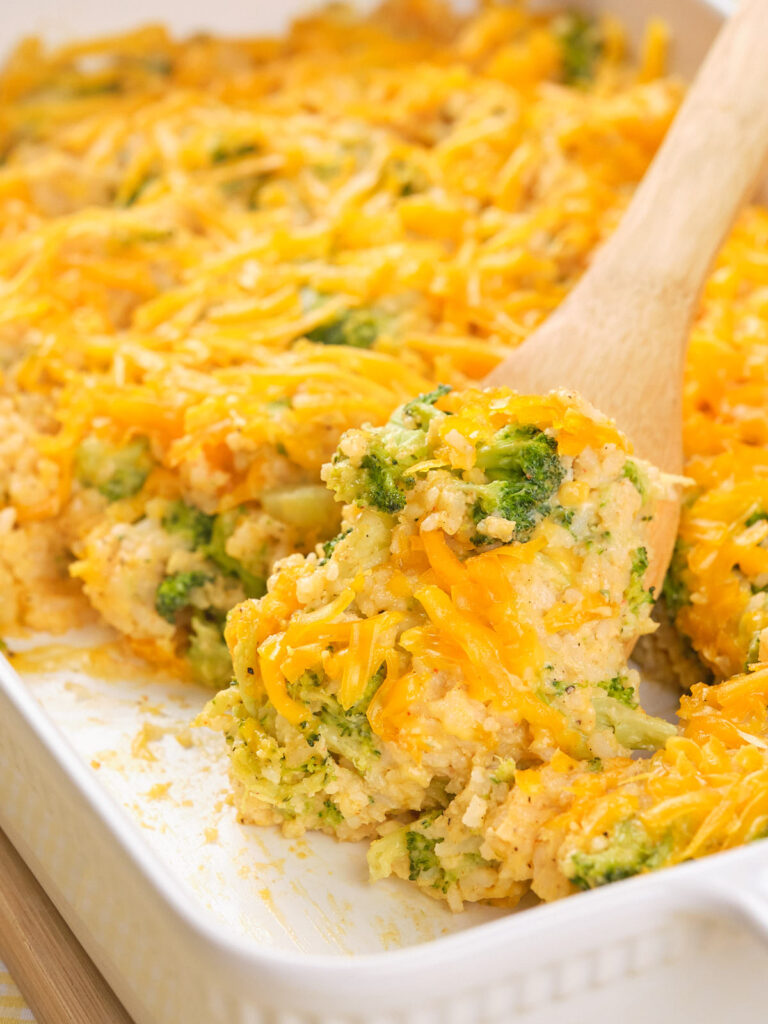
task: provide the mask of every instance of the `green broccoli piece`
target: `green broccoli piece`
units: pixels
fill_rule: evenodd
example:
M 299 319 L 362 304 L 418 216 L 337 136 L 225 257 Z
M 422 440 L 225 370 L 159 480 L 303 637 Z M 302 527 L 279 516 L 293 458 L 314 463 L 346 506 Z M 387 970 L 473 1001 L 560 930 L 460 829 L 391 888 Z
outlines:
M 406 503 L 405 494 L 399 489 L 398 484 L 401 474 L 395 471 L 396 463 L 392 462 L 373 451 L 369 451 L 361 461 L 361 469 L 366 471 L 367 478 L 366 497 L 365 504 L 386 513 L 394 513 L 403 509 Z
M 438 852 L 438 846 L 443 843 L 444 837 L 439 834 L 431 835 L 429 830 L 442 828 L 448 821 L 437 808 L 416 821 L 384 836 L 371 844 L 368 854 L 368 861 L 372 880 L 393 874 L 446 893 L 465 876 L 480 867 L 495 864 L 484 859 L 479 850 L 482 840 L 479 835 L 468 836 L 461 846 L 445 853 Z
M 226 553 L 226 542 L 235 529 L 239 511 L 235 510 L 217 515 L 209 515 L 181 501 L 171 503 L 162 520 L 163 529 L 182 537 L 189 548 L 200 552 L 226 574 L 238 578 L 244 589 L 247 597 L 261 597 L 266 591 L 264 578 L 251 573 L 240 561 Z
M 226 574 L 238 578 L 248 598 L 262 597 L 266 592 L 266 582 L 264 578 L 251 572 L 237 559 L 229 555 L 226 550 L 226 542 L 234 531 L 239 513 L 237 509 L 216 515 L 213 523 L 210 539 L 202 550 L 211 561 Z
M 527 541 L 538 523 L 550 510 L 546 503 L 538 504 L 530 493 L 521 492 L 508 482 L 498 481 L 478 489 L 478 497 L 472 509 L 473 522 L 478 523 L 490 516 L 497 516 L 515 523 L 514 541 L 522 543 Z M 479 534 L 474 539 L 474 543 L 494 543 L 493 538 L 487 538 Z
M 212 535 L 215 517 L 207 514 L 196 508 L 180 500 L 172 502 L 162 519 L 162 526 L 167 532 L 180 535 L 190 549 L 195 550 L 209 543 Z
M 343 311 L 326 323 L 317 326 L 306 333 L 307 340 L 324 345 L 343 346 L 370 349 L 379 336 L 382 324 L 381 316 L 366 307 Z
M 644 588 L 644 577 L 649 565 L 646 547 L 639 547 L 633 551 L 630 573 L 630 581 L 625 592 L 625 597 L 632 613 L 637 615 L 645 604 L 653 604 L 654 600 L 652 591 Z
M 212 580 L 212 576 L 200 571 L 189 571 L 174 574 L 166 577 L 157 587 L 155 598 L 155 608 L 159 615 L 171 623 L 175 623 L 176 613 L 189 604 L 191 592 L 195 589 Z
M 415 481 L 413 477 L 406 474 L 413 465 L 427 456 L 428 450 L 425 431 L 408 429 L 391 422 L 384 427 L 376 429 L 373 433 L 366 452 L 361 459 L 359 467 L 353 467 L 344 456 L 335 455 L 327 482 L 339 500 L 391 514 L 401 511 L 406 503 L 406 491 Z
M 369 847 L 367 854 L 367 859 L 371 880 L 375 881 L 387 877 L 393 873 L 395 863 L 402 860 L 407 860 L 408 854 L 405 844 L 406 829 L 400 828 L 373 841 Z
M 220 164 L 239 159 L 245 156 L 252 155 L 259 151 L 259 147 L 255 142 L 249 141 L 235 142 L 222 140 L 215 146 L 211 152 L 211 164 Z
M 559 458 L 556 440 L 534 426 L 517 426 L 506 427 L 499 431 L 490 443 L 481 445 L 477 448 L 477 463 L 492 483 L 477 487 L 477 498 L 472 511 L 473 520 L 477 523 L 489 516 L 498 516 L 515 523 L 515 541 L 526 542 L 540 520 L 550 513 L 549 502 L 558 489 L 564 476 L 564 469 Z M 485 538 L 478 536 L 478 542 L 484 542 Z
M 646 481 L 637 463 L 632 460 L 627 460 L 623 469 L 623 477 L 629 480 L 637 490 L 643 500 L 647 498 L 648 491 Z
M 149 442 L 146 437 L 139 437 L 122 448 L 115 447 L 95 437 L 88 437 L 80 444 L 75 457 L 75 475 L 83 486 L 96 489 L 111 502 L 132 496 L 141 490 L 154 464 L 150 451 Z
M 204 685 L 217 689 L 227 684 L 232 678 L 232 663 L 223 635 L 223 618 L 216 616 L 212 617 L 210 613 L 194 613 L 191 620 L 191 629 L 189 642 L 185 655 L 196 680 Z
M 621 745 L 631 750 L 653 750 L 663 747 L 668 739 L 678 733 L 675 726 L 663 719 L 649 715 L 639 707 L 630 707 L 620 699 L 609 696 L 593 696 L 592 701 L 596 714 L 598 729 L 610 728 Z
M 399 158 L 392 158 L 385 163 L 382 174 L 383 184 L 401 197 L 406 197 L 423 192 L 430 187 L 429 179 L 423 170 L 412 162 Z
M 261 191 L 271 178 L 271 173 L 254 172 L 220 183 L 219 187 L 221 191 L 229 200 L 240 203 L 245 209 L 252 210 L 259 208 Z
M 509 783 L 513 781 L 517 767 L 515 760 L 512 758 L 501 759 L 494 769 L 490 777 L 492 782 L 499 784 Z
M 382 667 L 369 679 L 365 691 L 358 702 L 345 710 L 335 696 L 328 693 L 324 686 L 325 680 L 316 673 L 309 671 L 304 673 L 292 691 L 311 711 L 318 724 L 318 730 L 325 740 L 329 751 L 347 760 L 363 774 L 381 754 L 367 718 L 366 711 L 374 694 L 383 681 L 386 670 Z
M 564 475 L 564 470 L 558 457 L 557 441 L 533 425 L 510 425 L 499 430 L 490 443 L 477 446 L 476 464 L 491 481 L 501 480 L 516 483 L 527 482 L 543 493 L 550 494 L 559 487 Z
M 435 408 L 437 401 L 445 395 L 451 392 L 452 388 L 447 385 L 440 384 L 437 388 L 430 392 L 421 394 L 415 399 L 405 404 L 394 412 L 390 421 L 409 427 L 413 422 L 417 428 L 424 431 L 428 430 L 430 422 L 438 415 L 452 415 L 448 413 L 444 413 Z M 412 422 L 406 423 L 406 418 Z
M 669 839 L 656 844 L 652 843 L 645 828 L 635 819 L 628 819 L 616 826 L 606 848 L 595 853 L 573 852 L 565 871 L 573 884 L 579 889 L 587 890 L 663 866 L 671 851 L 671 843 Z
M 768 512 L 762 510 L 758 510 L 749 515 L 745 522 L 745 527 L 749 528 L 759 521 L 768 521 Z
M 441 873 L 441 864 L 435 852 L 436 845 L 443 839 L 431 838 L 418 831 L 408 830 L 405 834 L 405 843 L 409 860 L 409 880 L 415 881 L 425 875 L 432 873 Z
M 338 451 L 333 459 L 331 471 L 326 477 L 326 482 L 339 500 L 393 515 L 406 505 L 406 492 L 416 481 L 408 472 L 415 464 L 429 457 L 430 447 L 427 440 L 429 424 L 434 417 L 448 415 L 435 408 L 436 401 L 451 389 L 442 384 L 432 392 L 423 394 L 395 410 L 388 423 L 381 427 L 367 428 L 368 444 L 358 466 L 353 466 L 347 458 Z
M 609 697 L 616 700 L 630 708 L 636 708 L 638 703 L 634 688 L 626 683 L 626 678 L 618 675 L 609 680 L 598 683 L 601 688 L 604 689 Z
M 334 537 L 322 544 L 323 556 L 319 564 L 324 564 L 330 559 L 338 544 L 351 532 L 351 528 L 346 528 L 339 533 Z
M 678 539 L 675 544 L 671 560 L 662 587 L 662 593 L 669 613 L 674 619 L 682 607 L 690 603 L 690 595 L 687 587 L 683 579 L 683 573 L 687 566 L 685 549 Z
M 593 80 L 597 69 L 598 62 L 603 52 L 604 44 L 599 25 L 595 18 L 573 11 L 563 16 L 556 25 L 556 31 L 561 50 L 561 79 L 566 85 L 584 86 Z
M 334 801 L 327 799 L 318 813 L 318 818 L 323 822 L 332 826 L 337 826 L 343 823 L 345 819 L 338 806 Z
M 759 658 L 761 641 L 761 631 L 754 633 L 751 639 L 744 664 L 743 672 L 748 672 L 751 666 L 758 662 Z

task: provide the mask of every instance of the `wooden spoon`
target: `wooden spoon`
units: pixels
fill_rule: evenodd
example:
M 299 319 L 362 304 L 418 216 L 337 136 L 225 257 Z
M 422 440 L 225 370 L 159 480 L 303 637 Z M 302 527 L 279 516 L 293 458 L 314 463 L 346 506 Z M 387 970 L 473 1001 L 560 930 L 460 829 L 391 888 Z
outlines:
M 521 392 L 540 393 L 560 387 L 576 390 L 616 421 L 633 442 L 638 454 L 673 474 L 682 470 L 682 375 L 689 330 L 702 284 L 718 249 L 751 187 L 756 183 L 768 150 L 768 0 L 745 0 L 721 30 L 686 97 L 671 128 L 615 232 L 597 254 L 588 272 L 554 314 L 517 350 L 508 357 L 485 379 L 489 386 L 507 385 Z M 659 587 L 669 563 L 678 525 L 679 503 L 670 501 L 660 508 L 649 544 L 649 566 L 645 585 Z
M 4 833 L 0 830 L 0 955 L 33 1011 L 38 1024 L 133 1024 L 128 1015 Z M 4 1018 L 0 1002 L 0 1017 Z

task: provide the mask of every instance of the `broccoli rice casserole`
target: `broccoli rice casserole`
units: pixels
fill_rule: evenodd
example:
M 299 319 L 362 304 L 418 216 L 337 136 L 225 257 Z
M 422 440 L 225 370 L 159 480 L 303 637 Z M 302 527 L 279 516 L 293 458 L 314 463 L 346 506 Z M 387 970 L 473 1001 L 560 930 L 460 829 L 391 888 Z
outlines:
M 226 736 L 237 808 L 244 821 L 368 842 L 371 876 L 402 876 L 457 909 L 472 899 L 514 904 L 529 890 L 545 900 L 760 838 L 768 829 L 768 722 L 768 209 L 745 209 L 710 275 L 691 336 L 684 396 L 686 478 L 679 538 L 658 611 L 645 584 L 647 538 L 656 508 L 679 484 L 640 460 L 617 428 L 575 394 L 523 395 L 478 383 L 561 302 L 619 219 L 675 114 L 684 87 L 665 73 L 666 29 L 653 20 L 633 56 L 615 19 L 488 2 L 463 16 L 437 0 L 388 0 L 366 18 L 339 4 L 301 19 L 281 39 L 172 38 L 159 26 L 48 50 L 37 38 L 22 41 L 0 71 L 0 574 L 3 636 L 107 623 L 127 652 L 211 690 L 201 721 Z M 688 685 L 676 727 L 639 707 L 637 671 L 626 660 L 635 640 L 653 637 L 658 618 L 670 672 Z

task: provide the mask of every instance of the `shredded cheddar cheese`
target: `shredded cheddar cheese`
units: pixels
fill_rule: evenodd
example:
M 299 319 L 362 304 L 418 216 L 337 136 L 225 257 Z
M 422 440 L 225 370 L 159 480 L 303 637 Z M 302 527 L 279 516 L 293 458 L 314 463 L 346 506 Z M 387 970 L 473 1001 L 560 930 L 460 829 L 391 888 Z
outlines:
M 696 481 L 696 490 L 683 509 L 670 595 L 678 627 L 689 637 L 696 651 L 720 679 L 768 658 L 768 505 L 768 359 L 766 286 L 768 282 L 768 266 L 764 253 L 768 237 L 768 210 L 755 208 L 744 213 L 722 251 L 704 292 L 702 307 L 691 337 L 685 388 L 685 419 L 686 473 Z
M 48 50 L 39 39 L 22 40 L 0 74 L 0 359 L 6 444 L 0 455 L 6 501 L 14 520 L 0 536 L 0 577 L 13 597 L 0 614 L 2 627 L 66 628 L 98 612 L 146 656 L 207 679 L 215 653 L 212 640 L 229 608 L 265 582 L 276 559 L 334 535 L 332 506 L 285 516 L 284 492 L 314 485 L 345 429 L 385 421 L 397 405 L 441 382 L 458 385 L 481 378 L 553 310 L 587 266 L 594 247 L 611 231 L 674 115 L 681 88 L 661 75 L 655 32 L 638 73 L 625 63 L 620 27 L 609 18 L 588 25 L 493 4 L 461 17 L 437 1 L 391 0 L 367 19 L 338 6 L 303 18 L 281 39 L 173 38 L 159 25 Z M 215 565 L 200 543 L 196 562 L 162 532 L 179 511 L 163 500 L 224 518 L 214 527 L 227 549 Z M 153 614 L 154 592 L 182 561 L 182 571 L 211 576 L 174 615 Z M 146 445 L 141 475 L 123 464 L 104 478 L 104 455 L 122 461 Z M 103 468 L 85 467 L 84 446 Z M 533 422 L 542 416 L 535 401 L 527 412 Z M 242 570 L 233 586 L 233 558 Z

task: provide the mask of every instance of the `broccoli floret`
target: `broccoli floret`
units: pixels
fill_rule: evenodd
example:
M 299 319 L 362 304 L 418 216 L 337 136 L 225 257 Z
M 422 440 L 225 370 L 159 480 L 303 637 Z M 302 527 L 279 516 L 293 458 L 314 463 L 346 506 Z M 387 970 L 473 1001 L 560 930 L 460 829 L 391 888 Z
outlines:
M 561 76 L 564 83 L 570 85 L 586 85 L 594 78 L 598 62 L 603 51 L 604 44 L 598 23 L 594 18 L 578 12 L 570 12 L 562 17 L 556 27 L 558 39 L 561 50 Z
M 630 581 L 624 595 L 633 614 L 639 614 L 644 604 L 653 604 L 654 598 L 651 590 L 646 590 L 644 586 L 644 577 L 649 565 L 646 547 L 639 547 L 633 551 L 630 573 Z
M 308 340 L 325 345 L 343 346 L 370 349 L 378 338 L 381 328 L 381 316 L 366 307 L 341 312 L 331 320 L 312 329 L 305 334 Z
M 338 806 L 334 801 L 327 799 L 318 813 L 318 818 L 323 822 L 332 826 L 336 826 L 342 824 L 345 819 Z
M 171 623 L 175 622 L 176 613 L 189 604 L 191 592 L 195 589 L 212 580 L 212 576 L 200 571 L 189 571 L 174 574 L 166 577 L 157 587 L 155 598 L 155 608 L 159 615 Z
M 226 574 L 238 578 L 248 598 L 257 598 L 263 596 L 266 592 L 266 582 L 263 577 L 258 576 L 251 572 L 237 559 L 229 555 L 226 550 L 226 542 L 234 531 L 237 520 L 239 514 L 237 510 L 216 515 L 213 523 L 210 540 L 203 549 L 206 556 L 218 566 Z
M 750 670 L 750 667 L 759 661 L 761 641 L 761 631 L 757 631 L 753 635 L 748 648 L 743 670 L 746 672 Z
M 328 693 L 324 687 L 324 680 L 314 672 L 308 671 L 302 675 L 292 692 L 305 706 L 309 707 L 318 724 L 318 730 L 325 740 L 328 750 L 350 762 L 361 774 L 369 769 L 373 761 L 382 756 L 366 715 L 367 708 L 374 694 L 383 681 L 385 672 L 383 666 L 370 679 L 363 694 L 355 704 L 345 710 L 335 696 Z
M 572 882 L 579 889 L 586 890 L 629 877 L 661 866 L 669 856 L 672 843 L 668 840 L 653 844 L 643 826 L 632 818 L 620 823 L 615 829 L 606 848 L 595 853 L 573 852 L 565 869 Z
M 211 164 L 220 164 L 236 160 L 248 155 L 253 155 L 259 151 L 259 147 L 255 142 L 249 141 L 235 142 L 222 140 L 215 146 L 211 152 Z
M 372 842 L 367 853 L 367 859 L 371 879 L 375 881 L 389 876 L 393 871 L 393 867 L 396 862 L 406 859 L 408 855 L 405 844 L 406 829 L 400 828 Z
M 121 448 L 115 447 L 95 437 L 88 437 L 80 445 L 75 456 L 75 470 L 77 478 L 83 486 L 96 489 L 111 502 L 132 496 L 141 490 L 154 464 L 150 451 L 148 438 L 139 437 Z
M 426 431 L 431 421 L 438 415 L 451 415 L 451 413 L 443 413 L 435 408 L 437 401 L 452 390 L 450 386 L 441 384 L 431 392 L 421 394 L 415 399 L 405 404 L 392 415 L 392 422 L 410 426 L 414 423 L 420 429 Z M 407 417 L 410 423 L 404 423 Z
M 647 484 L 638 464 L 632 460 L 627 460 L 623 469 L 623 477 L 630 481 L 644 500 L 647 498 Z
M 211 617 L 210 613 L 195 613 L 192 617 L 189 643 L 185 655 L 197 681 L 213 688 L 225 686 L 232 677 L 232 662 L 223 635 L 223 618 L 217 616 Z
M 491 780 L 495 783 L 500 784 L 511 782 L 514 778 L 517 766 L 513 758 L 501 759 L 490 776 Z
M 472 509 L 473 522 L 478 523 L 490 516 L 497 516 L 515 523 L 514 540 L 523 544 L 529 539 L 538 522 L 547 514 L 548 508 L 547 504 L 539 505 L 528 493 L 522 493 L 509 483 L 498 481 L 478 489 L 478 497 Z M 494 539 L 478 534 L 474 539 L 475 543 L 492 543 Z
M 197 508 L 179 500 L 172 502 L 162 519 L 162 526 L 167 532 L 181 536 L 189 548 L 194 550 L 209 543 L 212 535 L 215 517 L 207 514 Z
M 403 509 L 406 503 L 406 489 L 416 481 L 407 475 L 410 468 L 427 455 L 426 433 L 421 430 L 410 430 L 391 423 L 375 432 L 357 468 L 352 466 L 343 456 L 335 458 L 327 481 L 339 500 L 355 504 L 389 514 L 393 514 Z
M 237 510 L 216 515 L 209 515 L 181 501 L 171 503 L 162 520 L 163 527 L 170 533 L 180 535 L 191 549 L 197 550 L 216 565 L 225 574 L 237 577 L 248 597 L 261 597 L 266 591 L 265 580 L 249 571 L 241 562 L 228 554 L 226 550 L 226 542 L 233 532 L 239 514 Z
M 534 426 L 514 425 L 501 429 L 489 443 L 477 447 L 477 464 L 485 473 L 491 482 L 476 488 L 477 497 L 471 513 L 476 524 L 489 516 L 498 516 L 515 523 L 515 541 L 526 542 L 538 523 L 550 510 L 549 502 L 561 484 L 565 471 L 559 458 L 556 440 Z M 486 539 L 479 535 L 476 542 L 482 543 Z
M 749 515 L 745 522 L 745 527 L 752 527 L 755 523 L 768 520 L 768 512 L 762 510 L 758 510 Z
M 601 688 L 605 690 L 608 696 L 616 700 L 630 708 L 636 708 L 638 703 L 634 688 L 630 685 L 626 683 L 626 678 L 618 675 L 609 680 L 598 683 Z
M 481 485 L 458 482 L 460 486 L 470 489 L 474 500 L 472 515 L 476 524 L 489 516 L 498 516 L 516 523 L 516 540 L 526 541 L 538 522 L 550 509 L 548 502 L 562 482 L 564 470 L 557 453 L 557 442 L 536 427 L 518 426 L 501 429 L 489 443 L 480 445 L 477 450 L 477 464 L 491 481 Z M 358 467 L 353 467 L 345 456 L 337 454 L 326 480 L 339 499 L 392 514 L 405 508 L 407 491 L 416 481 L 410 470 L 419 462 L 429 458 L 428 429 L 434 417 L 450 415 L 435 407 L 440 398 L 451 389 L 441 386 L 396 410 L 386 426 L 371 431 L 369 442 Z M 486 538 L 478 536 L 477 543 L 487 543 Z
M 409 861 L 409 880 L 414 881 L 429 873 L 438 874 L 441 870 L 440 862 L 435 852 L 436 845 L 441 839 L 431 838 L 418 831 L 408 830 L 405 835 L 405 843 Z
M 564 470 L 558 456 L 557 441 L 533 425 L 510 425 L 500 430 L 489 443 L 477 446 L 476 464 L 491 481 L 501 480 L 521 484 L 525 481 L 539 493 L 549 495 L 559 487 L 564 475 Z
M 387 460 L 370 450 L 361 461 L 361 469 L 365 471 L 367 476 L 366 499 L 365 504 L 386 513 L 394 513 L 403 509 L 406 503 L 405 494 L 397 487 L 397 481 L 401 475 L 395 471 L 395 467 Z
M 322 544 L 323 556 L 319 564 L 325 564 L 331 557 L 338 544 L 351 532 L 351 528 L 347 528 L 336 535 L 336 536 Z
M 395 410 L 387 424 L 377 428 L 367 428 L 368 444 L 358 466 L 354 466 L 340 451 L 335 455 L 330 470 L 324 478 L 339 500 L 393 515 L 406 505 L 406 492 L 416 481 L 408 472 L 415 464 L 430 457 L 430 447 L 426 437 L 431 418 L 447 415 L 434 407 L 439 398 L 451 389 L 441 385 L 435 391 L 421 396 Z
M 667 740 L 678 733 L 675 726 L 663 719 L 651 716 L 638 707 L 629 707 L 619 699 L 611 697 L 594 696 L 592 702 L 596 713 L 598 729 L 610 728 L 621 745 L 631 750 L 654 750 L 664 746 Z
M 672 557 L 662 588 L 662 593 L 669 613 L 674 619 L 682 607 L 690 603 L 690 595 L 687 587 L 683 579 L 683 573 L 686 567 L 686 558 L 685 549 L 680 541 L 676 541 Z
M 478 850 L 483 840 L 479 834 L 468 835 L 459 848 L 454 843 L 451 850 L 443 852 L 444 835 L 439 834 L 450 819 L 443 817 L 440 809 L 436 809 L 373 842 L 368 853 L 368 861 L 372 880 L 393 874 L 446 893 L 464 877 L 480 867 L 499 864 L 485 860 Z
M 399 196 L 405 197 L 422 192 L 429 188 L 430 184 L 429 178 L 421 168 L 410 161 L 399 158 L 394 158 L 387 161 L 382 171 L 382 182 L 384 186 L 389 188 Z

